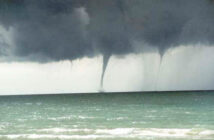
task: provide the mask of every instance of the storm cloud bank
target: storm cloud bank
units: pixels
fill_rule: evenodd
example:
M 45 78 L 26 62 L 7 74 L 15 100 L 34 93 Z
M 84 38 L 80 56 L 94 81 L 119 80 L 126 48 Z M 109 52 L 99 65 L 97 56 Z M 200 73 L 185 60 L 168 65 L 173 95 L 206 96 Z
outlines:
M 8 43 L 0 35 L 0 54 L 13 61 L 23 60 L 43 62 L 65 60 L 72 60 L 84 57 L 93 57 L 100 54 L 104 56 L 104 72 L 111 55 L 125 55 L 131 53 L 145 53 L 149 51 L 158 51 L 161 57 L 169 48 L 182 45 L 207 44 L 212 45 L 214 42 L 214 2 L 210 0 L 125 0 L 0 0 L 0 25 L 7 30 L 12 32 L 12 46 Z M 133 45 L 135 41 L 142 42 L 140 49 Z

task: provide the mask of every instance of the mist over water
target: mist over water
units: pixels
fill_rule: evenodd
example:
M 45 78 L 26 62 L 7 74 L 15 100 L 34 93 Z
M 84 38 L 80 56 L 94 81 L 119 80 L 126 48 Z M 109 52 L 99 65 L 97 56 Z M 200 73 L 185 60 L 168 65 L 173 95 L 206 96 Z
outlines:
M 123 56 L 122 58 L 117 56 L 112 56 L 109 62 L 105 77 L 103 77 L 103 85 L 102 90 L 107 91 L 138 91 L 171 90 L 203 90 L 212 89 L 214 80 L 213 75 L 214 68 L 213 63 L 214 59 L 212 55 L 214 51 L 212 47 L 181 47 L 168 51 L 164 56 L 160 67 L 160 57 L 157 53 L 137 54 L 139 55 L 134 54 Z M 15 63 L 4 63 L 0 64 L 1 70 L 0 69 L 1 75 L 1 94 L 24 94 L 29 93 L 33 94 L 38 93 L 67 93 L 90 92 L 98 92 L 100 88 L 100 77 L 103 70 L 102 67 L 102 56 L 94 58 L 84 58 L 72 62 L 64 61 L 42 64 L 29 62 Z M 12 84 L 14 88 L 10 88 Z
M 104 79 L 103 89 L 107 92 L 114 91 L 144 91 L 167 90 L 205 90 L 212 89 L 214 80 L 213 76 L 214 66 L 213 60 L 214 60 L 212 53 L 214 52 L 213 47 L 205 47 L 181 46 L 178 48 L 169 50 L 164 56 L 162 61 L 162 65 L 160 68 L 160 57 L 158 53 L 132 54 L 122 57 L 112 56 L 109 62 Z M 98 92 L 100 88 L 100 79 L 102 71 L 102 56 L 92 58 L 85 58 L 70 62 L 71 61 L 63 61 L 43 64 L 30 62 L 6 63 L 0 63 L 0 75 L 1 79 L 0 82 L 1 86 L 0 91 L 1 95 L 6 94 L 29 94 L 52 93 L 68 93 L 91 92 Z M 13 88 L 10 88 L 12 84 Z

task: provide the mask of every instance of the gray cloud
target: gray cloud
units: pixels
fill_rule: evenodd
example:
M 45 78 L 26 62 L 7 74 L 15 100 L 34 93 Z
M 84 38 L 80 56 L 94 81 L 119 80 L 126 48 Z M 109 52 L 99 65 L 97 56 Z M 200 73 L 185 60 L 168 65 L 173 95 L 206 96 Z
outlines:
M 41 60 L 38 58 L 39 61 L 70 59 L 75 59 L 80 57 L 93 55 L 93 50 L 89 42 L 85 37 L 83 32 L 84 28 L 81 22 L 78 14 L 75 10 L 72 2 L 66 1 L 50 1 L 20 1 L 20 3 L 9 3 L 5 12 L 6 19 L 2 21 L 6 26 L 11 25 L 12 28 L 14 28 L 13 38 L 15 46 L 14 55 L 24 57 L 40 55 L 44 55 L 47 60 Z M 6 13 L 8 9 L 10 13 Z
M 135 30 L 131 29 L 134 33 L 136 38 L 144 41 L 154 47 L 157 47 L 160 53 L 163 54 L 168 48 L 177 46 L 183 44 L 191 44 L 202 43 L 206 42 L 213 43 L 213 34 L 214 36 L 213 27 L 214 22 L 213 17 L 214 3 L 210 1 L 206 0 L 200 1 L 202 0 L 172 0 L 174 1 L 168 0 L 164 0 L 158 1 L 154 0 L 146 1 L 138 1 L 140 0 L 129 1 L 127 0 L 127 9 L 130 9 L 127 13 L 129 21 L 130 22 L 129 27 Z
M 181 44 L 204 43 L 213 43 L 214 28 L 213 26 L 214 20 L 213 16 L 214 10 L 214 2 L 207 0 L 172 0 L 163 0 L 159 1 L 153 0 L 94 0 L 89 1 L 79 0 L 15 0 L 17 1 L 2 0 L 1 3 L 0 23 L 6 28 L 12 27 L 14 30 L 13 38 L 15 46 L 14 55 L 25 57 L 34 54 L 38 54 L 43 55 L 51 60 L 72 59 L 70 60 L 86 56 L 93 56 L 99 53 L 104 54 L 126 54 L 134 51 L 134 48 L 131 42 L 134 40 L 140 40 L 154 47 L 158 48 L 159 52 L 162 54 L 170 47 L 176 46 Z M 81 18 L 81 13 L 76 9 L 80 7 L 84 8 L 90 19 L 89 24 L 84 24 Z

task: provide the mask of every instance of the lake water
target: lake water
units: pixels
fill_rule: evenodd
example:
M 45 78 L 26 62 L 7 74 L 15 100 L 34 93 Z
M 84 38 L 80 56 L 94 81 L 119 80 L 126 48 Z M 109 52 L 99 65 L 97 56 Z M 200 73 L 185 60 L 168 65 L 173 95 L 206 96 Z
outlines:
M 110 93 L 86 94 L 60 95 L 8 96 L 0 96 L 0 140 L 7 140 L 11 139 L 22 140 L 28 140 L 32 139 L 37 140 L 59 140 L 64 139 L 87 140 L 91 140 L 95 139 L 100 140 L 169 140 L 214 140 L 214 92 L 162 92 L 160 93 Z

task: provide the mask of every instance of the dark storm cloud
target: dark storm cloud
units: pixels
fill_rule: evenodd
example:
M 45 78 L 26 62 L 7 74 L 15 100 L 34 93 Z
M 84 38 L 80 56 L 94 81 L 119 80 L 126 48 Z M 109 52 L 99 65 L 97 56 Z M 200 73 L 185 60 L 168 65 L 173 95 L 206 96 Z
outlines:
M 212 1 L 204 0 L 146 0 L 142 1 L 138 0 L 134 0 L 132 1 L 126 0 L 125 3 L 127 11 L 127 21 L 131 30 L 135 36 L 136 39 L 142 40 L 154 47 L 157 47 L 162 56 L 169 47 L 174 47 L 179 45 L 186 44 L 204 43 L 206 42 L 213 43 L 214 27 L 213 28 L 214 22 L 214 5 Z
M 47 59 L 51 60 L 72 59 L 80 58 L 80 57 L 93 55 L 93 50 L 89 42 L 85 36 L 84 26 L 80 19 L 78 13 L 74 7 L 77 7 L 76 1 L 68 1 L 38 0 L 25 0 L 14 1 L 14 3 L 11 1 L 2 6 L 2 10 L 1 14 L 2 18 L 1 23 L 6 27 L 10 26 L 10 27 L 14 28 L 13 38 L 15 46 L 14 52 L 16 56 L 26 57 L 34 55 L 34 56 L 38 55 L 40 56 L 44 55 Z M 46 61 L 46 59 L 42 60 L 38 58 L 39 61 Z
M 80 58 L 84 56 L 93 56 L 99 53 L 106 55 L 119 54 L 126 54 L 134 51 L 133 45 L 131 45 L 133 40 L 140 40 L 152 47 L 156 47 L 162 55 L 169 47 L 177 46 L 183 44 L 206 43 L 213 43 L 214 27 L 213 28 L 214 18 L 214 5 L 212 1 L 208 0 L 122 0 L 38 0 L 1 0 L 0 23 L 7 29 L 11 27 L 14 29 L 13 38 L 15 46 L 13 52 L 15 56 L 25 57 L 38 54 L 43 55 L 50 60 L 73 59 Z M 88 24 L 83 23 L 81 17 L 80 7 L 84 8 L 90 19 Z

